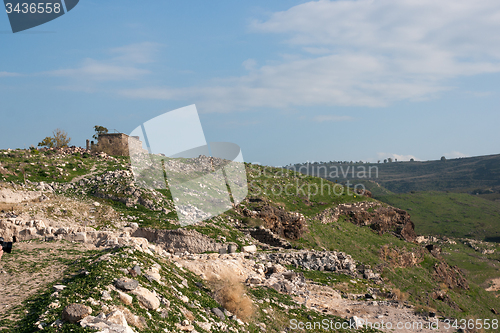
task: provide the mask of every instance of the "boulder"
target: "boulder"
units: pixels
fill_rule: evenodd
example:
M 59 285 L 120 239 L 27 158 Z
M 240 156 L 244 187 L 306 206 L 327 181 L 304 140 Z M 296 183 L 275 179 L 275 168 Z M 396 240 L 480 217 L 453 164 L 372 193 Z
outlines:
M 73 303 L 65 307 L 62 313 L 62 319 L 65 321 L 72 323 L 76 323 L 86 317 L 92 313 L 92 309 L 91 307 L 80 304 Z
M 256 245 L 251 245 L 247 246 L 243 246 L 242 251 L 245 252 L 253 253 L 257 251 L 257 249 Z
M 132 296 L 129 295 L 125 293 L 118 290 L 117 290 L 119 298 L 123 303 L 127 305 L 131 305 L 133 300 Z
M 137 288 L 139 284 L 138 281 L 124 277 L 121 278 L 115 281 L 115 286 L 120 289 L 128 291 L 131 291 Z
M 126 326 L 128 325 L 124 314 L 119 310 L 115 310 L 106 315 L 106 320 L 118 325 L 122 326 Z
M 100 332 L 113 333 L 135 333 L 125 322 L 125 325 L 120 325 L 110 321 L 102 314 L 98 317 L 88 316 L 79 322 L 83 328 L 87 327 L 91 328 Z M 111 319 L 118 320 L 118 317 L 115 313 Z
M 225 320 L 225 316 L 223 312 L 223 311 L 218 308 L 213 308 L 211 309 L 212 313 L 213 313 L 221 320 Z
M 151 310 L 156 310 L 160 305 L 160 300 L 156 297 L 157 296 L 145 288 L 141 287 L 138 287 L 132 291 L 132 294 L 136 295 L 137 298 L 140 303 L 145 307 Z

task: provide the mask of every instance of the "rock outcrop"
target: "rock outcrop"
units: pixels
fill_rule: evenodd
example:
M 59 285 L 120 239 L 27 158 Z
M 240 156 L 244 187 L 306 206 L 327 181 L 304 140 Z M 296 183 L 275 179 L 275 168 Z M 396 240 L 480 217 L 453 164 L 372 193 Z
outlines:
M 148 241 L 156 244 L 162 247 L 169 252 L 178 252 L 201 253 L 209 251 L 218 252 L 220 248 L 225 248 L 225 246 L 216 242 L 212 239 L 194 230 L 179 229 L 171 230 L 164 230 L 148 228 L 137 228 L 132 234 L 133 237 L 138 237 L 147 239 Z
M 265 228 L 269 229 L 274 233 L 281 237 L 293 240 L 299 239 L 307 230 L 307 225 L 305 217 L 299 213 L 289 212 L 281 208 L 276 207 L 264 202 L 254 212 L 247 209 L 242 210 L 244 215 L 250 217 L 261 219 L 264 223 Z
M 359 226 L 369 226 L 380 234 L 391 232 L 403 239 L 410 242 L 415 241 L 417 236 L 414 230 L 414 224 L 411 220 L 409 214 L 404 210 L 389 206 L 385 207 L 377 202 L 360 202 L 351 204 L 341 204 L 334 208 L 328 209 L 318 214 L 316 218 L 325 223 L 329 223 L 336 222 L 341 215 L 346 216 L 349 221 Z

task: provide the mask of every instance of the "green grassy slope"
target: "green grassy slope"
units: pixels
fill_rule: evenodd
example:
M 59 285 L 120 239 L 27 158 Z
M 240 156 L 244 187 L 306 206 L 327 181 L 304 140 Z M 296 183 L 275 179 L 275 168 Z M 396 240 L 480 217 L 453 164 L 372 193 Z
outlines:
M 379 197 L 380 200 L 396 207 L 406 210 L 410 213 L 412 220 L 415 224 L 415 229 L 418 234 L 427 235 L 443 235 L 455 237 L 468 237 L 483 240 L 496 241 L 500 241 L 500 202 L 494 202 L 471 195 L 462 193 L 430 192 L 416 192 L 414 193 L 386 195 Z
M 493 192 L 498 194 L 500 187 L 500 154 L 467 158 L 451 159 L 444 161 L 373 163 L 368 164 L 358 163 L 344 163 L 340 164 L 335 162 L 311 164 L 307 167 L 301 166 L 300 171 L 305 173 L 317 175 L 332 180 L 338 179 L 340 181 L 356 179 L 361 180 L 368 180 L 365 178 L 361 178 L 362 174 L 358 173 L 364 168 L 368 171 L 370 167 L 378 168 L 378 176 L 373 168 L 369 179 L 378 183 L 392 192 L 401 193 L 412 191 L 422 191 L 435 190 L 439 191 L 452 190 L 462 192 L 489 189 L 493 188 Z M 294 169 L 299 170 L 298 164 Z M 354 178 L 352 173 L 354 167 Z M 500 196 L 496 194 L 495 199 Z
M 482 289 L 487 280 L 499 272 L 493 264 L 498 258 L 493 255 L 479 256 L 461 243 L 445 250 L 444 259 L 467 270 L 471 288 L 467 290 L 455 289 L 446 291 L 456 306 L 430 298 L 430 293 L 443 289 L 434 275 L 433 265 L 439 261 L 422 249 L 420 245 L 405 242 L 390 234 L 380 236 L 367 227 L 359 227 L 347 221 L 347 217 L 341 216 L 338 222 L 325 225 L 313 218 L 317 213 L 342 203 L 354 202 L 369 199 L 348 192 L 346 188 L 321 178 L 306 176 L 282 169 L 252 165 L 247 165 L 247 174 L 250 198 L 260 198 L 272 205 L 282 207 L 288 211 L 301 213 L 306 217 L 309 232 L 291 243 L 297 248 L 337 250 L 350 254 L 360 264 L 368 264 L 381 274 L 388 286 L 409 294 L 409 301 L 424 310 L 435 309 L 445 316 L 463 318 L 474 316 L 478 318 L 498 318 L 490 312 L 491 308 L 500 309 L 500 299 Z M 55 156 L 41 156 L 28 151 L 17 151 L 4 154 L 0 150 L 0 162 L 5 169 L 18 174 L 14 175 L 3 174 L 6 180 L 22 183 L 24 178 L 20 170 L 21 163 L 25 168 L 26 178 L 33 181 L 66 181 L 95 169 L 98 175 L 107 171 L 127 168 L 126 159 L 106 160 L 92 157 L 70 156 L 59 158 Z M 459 232 L 468 233 L 473 232 L 485 216 L 500 213 L 469 199 L 465 194 L 455 194 L 447 196 L 425 194 L 420 199 L 418 194 L 409 194 L 400 202 L 396 201 L 398 197 L 394 195 L 394 204 L 404 209 L 411 208 L 410 214 L 416 218 L 419 211 L 424 220 L 428 210 L 435 212 L 443 211 L 443 222 L 466 216 L 469 222 Z M 172 213 L 153 212 L 141 205 L 128 207 L 111 199 L 99 199 L 92 196 L 92 192 L 83 187 L 83 191 L 74 191 L 82 198 L 96 200 L 115 209 L 124 216 L 136 216 L 134 220 L 143 226 L 166 228 L 175 227 L 168 221 L 176 217 Z M 231 210 L 200 225 L 191 227 L 213 238 L 226 234 L 227 241 L 238 241 L 242 234 L 229 219 L 243 220 L 240 210 Z M 382 249 L 403 253 L 415 252 L 422 259 L 416 266 L 403 268 L 393 264 L 392 259 L 382 255 Z M 76 167 L 61 173 L 62 161 L 66 164 L 81 165 L 80 170 Z M 494 235 L 495 220 L 488 220 L 486 225 L 490 235 Z M 331 279 L 333 273 L 317 272 L 324 275 L 325 281 Z M 37 165 L 47 169 L 45 174 L 37 173 Z M 422 232 L 417 221 L 417 232 Z M 252 209 L 251 203 L 246 203 L 248 209 Z M 167 199 L 169 193 L 162 193 Z M 381 189 L 381 193 L 390 193 Z M 408 207 L 408 202 L 415 206 Z

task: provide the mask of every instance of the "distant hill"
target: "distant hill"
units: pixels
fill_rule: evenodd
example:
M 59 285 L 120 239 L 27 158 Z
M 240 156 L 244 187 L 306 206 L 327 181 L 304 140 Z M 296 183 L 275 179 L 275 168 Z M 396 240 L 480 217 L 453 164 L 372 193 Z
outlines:
M 394 193 L 405 193 L 413 191 L 443 191 L 466 192 L 483 196 L 488 199 L 493 200 L 500 199 L 500 154 L 481 156 L 474 157 L 422 162 L 417 161 L 407 162 L 372 163 L 346 163 L 332 162 L 296 165 L 287 167 L 300 172 L 343 183 L 349 180 L 351 184 L 364 183 L 371 190 L 378 191 L 374 182 Z

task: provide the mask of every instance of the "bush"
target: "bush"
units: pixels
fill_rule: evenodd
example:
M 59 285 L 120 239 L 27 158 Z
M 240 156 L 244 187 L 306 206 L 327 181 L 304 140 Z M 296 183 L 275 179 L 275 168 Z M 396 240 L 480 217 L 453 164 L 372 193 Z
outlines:
M 53 148 L 53 147 L 57 148 L 66 147 L 70 143 L 71 139 L 66 132 L 58 128 L 58 129 L 54 130 L 53 132 L 53 136 L 44 138 L 39 144 L 38 142 L 38 146 L 43 147 Z
M 406 301 L 408 298 L 408 293 L 403 292 L 399 289 L 397 288 L 393 288 L 392 290 L 392 294 L 394 295 L 397 300 Z
M 208 282 L 214 293 L 215 300 L 221 304 L 226 309 L 234 314 L 239 318 L 246 322 L 253 316 L 254 311 L 253 302 L 246 294 L 244 285 L 240 282 L 238 280 L 234 273 L 227 268 L 225 268 L 217 275 L 213 274 L 208 277 Z

